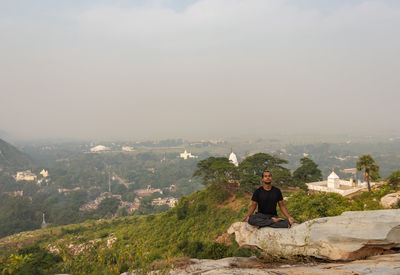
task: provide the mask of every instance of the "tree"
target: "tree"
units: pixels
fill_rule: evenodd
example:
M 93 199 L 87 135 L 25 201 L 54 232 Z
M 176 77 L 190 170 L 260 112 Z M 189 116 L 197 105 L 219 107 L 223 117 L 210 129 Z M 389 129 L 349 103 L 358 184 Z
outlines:
M 230 162 L 228 158 L 224 157 L 209 157 L 209 158 L 199 161 L 197 165 L 198 169 L 194 172 L 193 177 L 202 177 L 203 181 L 203 184 L 211 184 L 215 182 L 219 182 L 219 183 L 228 181 L 230 179 L 235 178 L 237 170 L 235 166 Z
M 249 157 L 248 157 L 241 162 L 239 166 L 239 172 L 241 184 L 240 186 L 245 189 L 248 189 L 248 191 L 253 191 L 254 187 L 259 186 L 261 177 L 263 171 L 268 170 L 272 173 L 274 182 L 281 185 L 283 184 L 287 184 L 290 182 L 291 178 L 290 170 L 282 166 L 283 164 L 287 164 L 288 161 L 275 156 L 263 153 L 258 153 Z
M 376 163 L 370 154 L 366 155 L 360 156 L 356 166 L 358 171 L 364 170 L 364 179 L 367 183 L 368 189 L 368 191 L 371 191 L 370 182 L 371 178 L 372 180 L 376 180 L 380 177 L 379 174 L 379 167 Z
M 303 185 L 306 183 L 320 181 L 322 180 L 322 175 L 321 171 L 318 167 L 318 166 L 314 161 L 310 159 L 305 157 L 300 160 L 301 164 L 301 166 L 296 169 L 293 174 L 293 181 L 299 185 Z
M 400 187 L 400 170 L 396 170 L 386 179 L 389 185 L 396 189 Z

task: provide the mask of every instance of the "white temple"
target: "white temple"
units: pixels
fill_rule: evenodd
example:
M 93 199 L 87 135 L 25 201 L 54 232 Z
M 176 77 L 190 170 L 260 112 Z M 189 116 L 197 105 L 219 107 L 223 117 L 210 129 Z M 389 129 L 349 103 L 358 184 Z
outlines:
M 235 165 L 237 168 L 238 164 L 239 166 L 236 154 L 231 150 L 231 153 L 229 157 L 229 161 Z
M 180 156 L 182 158 L 186 160 L 186 159 L 191 158 L 198 158 L 198 156 L 193 155 L 190 153 L 188 153 L 185 149 L 184 153 L 181 153 Z
M 367 189 L 367 183 L 360 181 L 356 182 L 351 178 L 349 181 L 340 179 L 338 175 L 333 171 L 328 177 L 326 181 L 323 181 L 307 183 L 306 184 L 309 190 L 324 192 L 332 192 L 337 193 L 343 196 L 346 196 L 361 190 Z M 376 184 L 370 181 L 370 187 Z
M 48 177 L 49 174 L 47 170 L 43 169 L 42 170 L 40 173 L 44 178 Z
M 98 145 L 98 146 L 93 147 L 89 150 L 92 152 L 96 152 L 107 151 L 111 149 L 107 147 L 102 145 Z

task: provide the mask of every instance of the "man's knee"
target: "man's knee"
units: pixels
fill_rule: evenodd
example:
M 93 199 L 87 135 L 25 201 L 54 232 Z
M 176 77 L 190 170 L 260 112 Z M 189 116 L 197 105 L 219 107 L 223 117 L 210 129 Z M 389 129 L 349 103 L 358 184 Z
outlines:
M 248 223 L 251 225 L 256 225 L 257 221 L 257 219 L 255 215 L 251 215 L 248 220 Z

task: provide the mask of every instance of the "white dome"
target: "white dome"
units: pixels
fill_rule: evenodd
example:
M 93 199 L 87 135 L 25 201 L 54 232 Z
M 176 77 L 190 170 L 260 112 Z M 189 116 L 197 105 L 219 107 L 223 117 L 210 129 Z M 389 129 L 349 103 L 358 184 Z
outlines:
M 229 157 L 229 161 L 235 165 L 236 166 L 238 166 L 238 161 L 235 153 L 231 152 L 230 156 Z
M 328 179 L 339 179 L 339 177 L 333 170 L 332 172 L 328 177 Z
M 96 146 L 90 149 L 91 152 L 96 152 L 109 150 L 109 148 L 102 145 L 97 145 L 99 146 Z

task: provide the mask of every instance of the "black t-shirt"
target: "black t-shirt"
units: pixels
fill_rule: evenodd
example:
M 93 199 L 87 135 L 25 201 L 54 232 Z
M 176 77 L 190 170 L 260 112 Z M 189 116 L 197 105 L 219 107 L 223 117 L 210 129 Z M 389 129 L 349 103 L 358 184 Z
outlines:
M 265 214 L 275 215 L 276 217 L 277 213 L 276 209 L 277 203 L 282 200 L 283 200 L 282 194 L 279 188 L 272 186 L 271 190 L 267 191 L 262 186 L 259 188 L 253 193 L 252 200 L 258 203 L 258 212 Z

